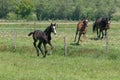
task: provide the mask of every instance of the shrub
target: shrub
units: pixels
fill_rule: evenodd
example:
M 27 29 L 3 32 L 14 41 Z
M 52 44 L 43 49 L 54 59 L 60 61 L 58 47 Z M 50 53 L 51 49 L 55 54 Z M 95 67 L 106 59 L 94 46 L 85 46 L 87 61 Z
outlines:
M 30 21 L 38 20 L 37 19 L 37 17 L 35 13 L 31 13 L 31 14 L 27 16 L 27 20 Z
M 120 21 L 120 13 L 114 13 L 112 16 L 112 20 L 119 21 Z
M 7 19 L 10 20 L 16 20 L 17 19 L 17 15 L 13 12 L 9 12 L 7 15 Z

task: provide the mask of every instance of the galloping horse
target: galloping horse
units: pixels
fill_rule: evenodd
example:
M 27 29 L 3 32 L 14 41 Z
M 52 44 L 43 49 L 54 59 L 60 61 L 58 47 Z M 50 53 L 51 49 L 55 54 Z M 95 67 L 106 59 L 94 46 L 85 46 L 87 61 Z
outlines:
M 79 31 L 79 35 L 78 39 L 77 44 L 79 44 L 79 41 L 82 34 L 83 34 L 84 38 L 87 31 L 88 25 L 88 21 L 89 20 L 85 19 L 84 20 L 79 22 L 77 25 L 76 33 L 75 37 L 74 42 L 76 42 L 76 38 Z
M 110 19 L 108 18 L 98 18 L 100 19 L 96 19 L 95 23 L 93 25 L 93 31 L 94 33 L 96 29 L 97 31 L 97 36 L 100 40 L 100 36 L 101 38 L 102 40 L 104 36 L 104 34 L 103 29 L 105 32 L 105 38 L 106 36 L 107 29 L 111 28 L 110 27 Z M 102 37 L 101 37 L 101 33 L 102 33 Z
M 46 46 L 47 42 L 51 47 L 52 50 L 53 48 L 53 47 L 51 43 L 51 33 L 54 32 L 52 33 L 56 34 L 56 22 L 55 24 L 51 23 L 50 26 L 47 27 L 44 31 L 44 32 L 40 30 L 36 30 L 33 32 L 31 32 L 27 35 L 29 36 L 33 35 L 33 40 L 34 40 L 33 44 L 36 49 L 37 53 L 37 56 L 39 56 L 39 50 L 40 50 L 44 58 L 45 57 L 46 57 L 47 50 Z M 43 43 L 45 50 L 45 54 L 44 54 L 42 49 L 41 48 L 41 44 Z M 36 43 L 39 39 L 39 42 L 37 46 L 36 47 Z

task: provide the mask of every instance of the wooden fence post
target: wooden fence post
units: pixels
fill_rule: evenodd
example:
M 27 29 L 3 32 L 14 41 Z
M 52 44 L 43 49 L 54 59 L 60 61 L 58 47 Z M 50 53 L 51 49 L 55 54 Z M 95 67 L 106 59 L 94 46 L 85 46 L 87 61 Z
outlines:
M 15 28 L 14 30 L 14 49 L 16 49 L 16 42 L 17 34 Z
M 109 51 L 108 48 L 109 50 L 108 41 L 108 32 L 106 30 L 106 51 L 107 55 Z
M 68 55 L 67 54 L 67 48 L 66 37 L 64 37 L 64 56 Z
M 36 29 L 36 20 L 34 23 L 34 32 Z

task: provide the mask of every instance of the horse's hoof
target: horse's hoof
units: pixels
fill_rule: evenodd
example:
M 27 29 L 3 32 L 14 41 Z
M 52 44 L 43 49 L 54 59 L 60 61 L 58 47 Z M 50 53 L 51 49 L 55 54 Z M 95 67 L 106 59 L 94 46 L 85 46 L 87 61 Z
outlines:
M 96 37 L 96 40 L 100 40 L 99 36 L 97 39 Z
M 47 57 L 45 56 L 44 54 L 43 58 Z
M 101 41 L 103 38 L 104 37 L 101 37 Z
M 76 45 L 81 45 L 78 43 L 76 43 Z
M 36 55 L 39 56 L 39 54 Z

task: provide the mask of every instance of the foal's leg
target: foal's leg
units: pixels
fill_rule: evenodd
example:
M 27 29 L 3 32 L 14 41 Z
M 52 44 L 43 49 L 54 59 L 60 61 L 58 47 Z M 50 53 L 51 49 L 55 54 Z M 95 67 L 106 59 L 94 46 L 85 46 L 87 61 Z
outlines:
M 45 53 L 43 57 L 46 57 L 47 50 L 46 45 L 46 43 L 43 43 L 45 49 Z
M 39 51 L 36 45 L 37 40 L 34 40 L 33 44 L 37 52 L 37 56 L 39 56 Z
M 78 33 L 78 30 L 76 30 L 76 32 L 74 42 L 76 42 L 76 38 Z
M 42 51 L 41 46 L 42 42 L 40 41 L 39 40 L 38 47 L 41 52 L 43 56 L 44 55 L 43 53 L 43 49 Z
M 50 55 L 51 54 L 52 54 L 53 47 L 51 43 L 51 41 L 49 41 L 48 44 L 50 45 L 51 49 Z
M 53 47 L 51 43 L 51 41 L 49 41 L 48 43 L 50 46 L 52 51 Z

